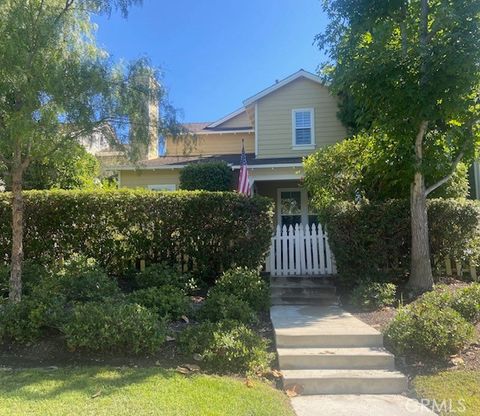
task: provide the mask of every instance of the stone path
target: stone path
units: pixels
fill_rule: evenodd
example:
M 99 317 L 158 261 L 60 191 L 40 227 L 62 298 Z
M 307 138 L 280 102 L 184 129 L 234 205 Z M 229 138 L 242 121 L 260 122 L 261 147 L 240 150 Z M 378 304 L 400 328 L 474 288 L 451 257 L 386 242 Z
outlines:
M 394 356 L 383 348 L 383 338 L 381 333 L 330 302 L 330 305 L 317 306 L 309 305 L 277 305 L 271 307 L 271 317 L 275 331 L 277 350 L 285 388 L 295 386 L 302 389 L 301 395 L 292 399 L 292 404 L 298 416 L 360 416 L 367 415 L 378 416 L 435 415 L 431 411 L 416 401 L 401 395 L 407 388 L 407 378 L 394 368 Z

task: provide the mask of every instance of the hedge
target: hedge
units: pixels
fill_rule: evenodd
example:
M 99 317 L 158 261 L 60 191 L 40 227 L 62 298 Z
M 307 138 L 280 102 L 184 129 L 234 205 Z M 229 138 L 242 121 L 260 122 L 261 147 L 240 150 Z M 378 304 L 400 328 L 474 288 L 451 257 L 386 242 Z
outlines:
M 342 282 L 348 284 L 364 279 L 382 280 L 401 279 L 408 274 L 410 267 L 410 251 L 411 239 L 409 202 L 405 200 L 393 200 L 381 203 L 366 203 L 356 204 L 344 202 L 332 205 L 323 212 L 323 219 L 327 224 L 330 245 L 334 254 L 338 272 Z M 480 251 L 480 203 L 462 199 L 433 199 L 428 201 L 428 210 L 432 263 L 437 267 L 448 256 L 459 260 L 468 258 L 478 262 Z
M 223 271 L 233 266 L 258 267 L 269 248 L 272 229 L 272 202 L 268 199 L 260 197 L 249 198 L 230 192 L 157 192 L 138 190 L 99 191 L 31 191 L 25 192 L 25 233 L 24 244 L 25 258 L 42 263 L 49 262 L 62 257 L 67 258 L 74 253 L 94 258 L 110 272 L 120 271 L 137 259 L 144 259 L 149 263 L 166 262 L 172 264 L 182 263 L 185 270 L 192 270 L 197 276 L 212 280 Z M 0 258 L 7 262 L 10 253 L 11 235 L 10 193 L 0 194 Z
M 180 171 L 180 188 L 184 190 L 195 190 L 218 191 L 231 191 L 233 188 L 234 177 L 232 169 L 226 162 L 222 161 L 218 162 L 211 161 L 209 162 L 201 162 L 188 165 Z

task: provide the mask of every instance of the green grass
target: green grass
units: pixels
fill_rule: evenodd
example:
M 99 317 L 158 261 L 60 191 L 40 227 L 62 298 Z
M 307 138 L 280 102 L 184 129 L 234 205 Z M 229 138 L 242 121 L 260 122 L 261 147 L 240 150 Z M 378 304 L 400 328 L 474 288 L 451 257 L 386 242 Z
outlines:
M 441 413 L 443 415 L 450 414 L 448 415 L 456 414 L 464 416 L 478 416 L 480 407 L 480 371 L 444 371 L 434 375 L 422 376 L 417 376 L 414 381 L 414 387 L 419 398 L 432 399 L 436 400 L 439 406 L 441 401 L 449 407 L 454 411 L 448 413 L 444 407 Z
M 0 415 L 117 415 L 139 416 L 146 415 L 177 415 L 181 416 L 196 415 L 271 415 L 280 416 L 293 414 L 285 395 L 262 382 L 254 381 L 252 387 L 247 387 L 243 380 L 226 377 L 201 375 L 185 376 L 172 371 L 155 368 L 142 369 L 130 368 L 120 369 L 88 367 L 52 370 L 32 369 L 15 371 L 0 371 Z

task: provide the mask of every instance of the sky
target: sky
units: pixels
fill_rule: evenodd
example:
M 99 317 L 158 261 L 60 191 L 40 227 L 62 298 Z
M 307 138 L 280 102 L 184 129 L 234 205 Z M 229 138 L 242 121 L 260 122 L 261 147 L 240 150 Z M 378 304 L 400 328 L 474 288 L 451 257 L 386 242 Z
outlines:
M 108 51 L 114 60 L 129 60 L 147 56 L 163 73 L 163 82 L 168 91 L 170 100 L 180 111 L 182 122 L 204 122 L 217 120 L 241 107 L 244 100 L 302 68 L 314 73 L 324 57 L 313 43 L 314 36 L 325 28 L 327 20 L 321 9 L 321 0 L 144 0 L 143 6 L 132 7 L 126 20 L 117 12 L 110 17 L 103 16 L 94 18 L 98 25 L 97 38 L 98 44 Z

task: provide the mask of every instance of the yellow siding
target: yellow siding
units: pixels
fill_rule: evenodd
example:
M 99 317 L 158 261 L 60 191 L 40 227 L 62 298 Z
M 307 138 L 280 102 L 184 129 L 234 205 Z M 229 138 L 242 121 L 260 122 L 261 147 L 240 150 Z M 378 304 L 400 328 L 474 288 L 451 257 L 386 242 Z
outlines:
M 224 134 L 208 134 L 202 135 L 198 134 L 194 143 L 187 143 L 180 141 L 174 142 L 171 138 L 167 138 L 167 143 L 166 152 L 167 156 L 191 155 L 234 154 L 240 154 L 242 146 L 242 139 L 245 139 L 245 151 L 248 153 L 254 153 L 255 149 L 254 139 L 254 133 L 226 133 Z
M 146 188 L 150 185 L 176 185 L 176 189 L 178 189 L 180 184 L 179 177 L 180 169 L 160 169 L 158 170 L 146 170 L 124 171 L 119 171 L 120 179 L 120 186 L 123 188 Z
M 216 127 L 227 128 L 239 128 L 243 127 L 252 128 L 252 123 L 246 112 L 246 110 L 238 115 L 231 119 L 223 123 Z
M 304 78 L 300 78 L 257 101 L 258 154 L 258 158 L 304 156 L 315 150 L 293 150 L 292 145 L 292 110 L 302 108 L 314 108 L 314 119 L 316 148 L 323 147 L 341 140 L 346 136 L 346 131 L 336 116 L 338 110 L 336 98 L 331 96 L 327 88 L 310 80 Z

